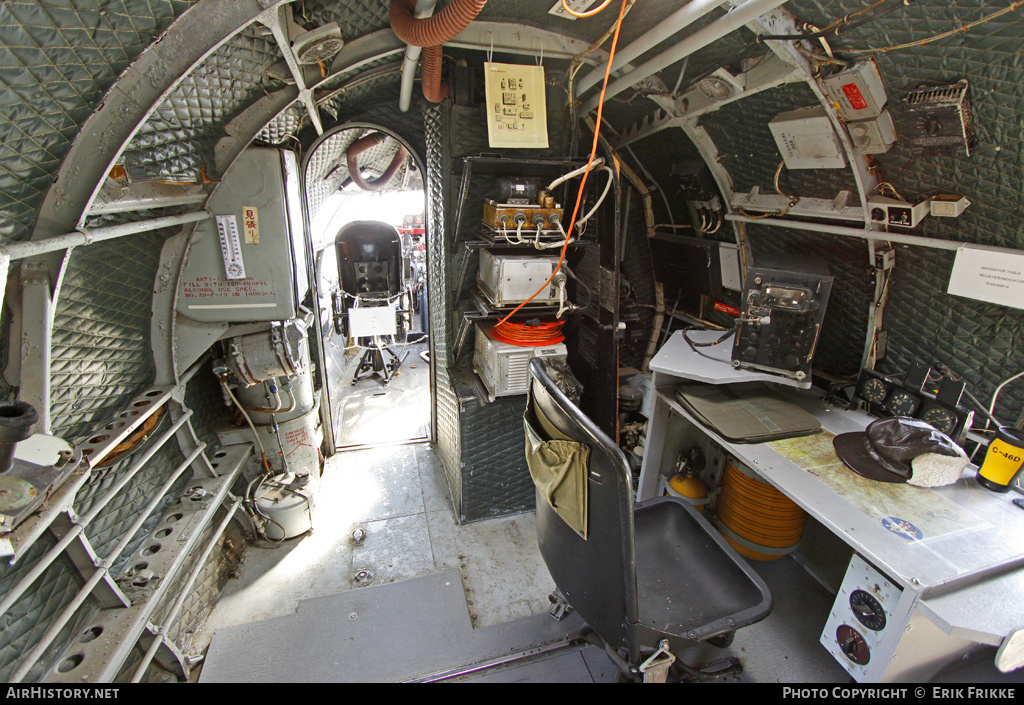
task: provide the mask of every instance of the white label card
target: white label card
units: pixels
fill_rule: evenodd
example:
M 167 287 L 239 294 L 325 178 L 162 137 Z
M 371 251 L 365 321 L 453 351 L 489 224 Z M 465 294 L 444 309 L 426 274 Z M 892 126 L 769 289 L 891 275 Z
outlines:
M 229 279 L 242 279 L 246 277 L 240 244 L 239 234 L 235 215 L 217 215 L 216 220 L 225 269 L 225 276 Z
M 575 12 L 581 13 L 589 9 L 596 4 L 599 0 L 565 0 L 566 5 Z M 549 14 L 555 15 L 574 22 L 577 19 L 565 11 L 561 0 L 556 0 L 554 6 L 549 10 Z
M 951 294 L 1011 307 L 1024 310 L 1024 254 L 1017 254 L 997 252 L 964 246 L 958 249 L 946 291 Z
M 546 117 L 546 90 L 543 66 L 493 63 L 485 62 L 485 90 L 488 117 L 487 122 L 489 146 L 497 148 L 548 148 L 548 139 Z

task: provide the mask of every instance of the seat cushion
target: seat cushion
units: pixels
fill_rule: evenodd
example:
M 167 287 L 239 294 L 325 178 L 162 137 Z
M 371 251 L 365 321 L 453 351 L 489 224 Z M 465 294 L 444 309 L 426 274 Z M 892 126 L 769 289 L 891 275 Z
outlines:
M 703 639 L 758 621 L 767 615 L 771 607 L 771 598 L 767 586 L 709 523 L 685 502 L 666 497 L 651 500 L 638 507 L 634 515 L 638 606 L 638 618 L 641 624 L 666 633 Z

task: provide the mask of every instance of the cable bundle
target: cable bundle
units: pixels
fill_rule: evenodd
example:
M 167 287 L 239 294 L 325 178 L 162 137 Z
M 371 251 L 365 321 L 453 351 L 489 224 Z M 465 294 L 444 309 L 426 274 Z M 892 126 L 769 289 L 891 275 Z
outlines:
M 542 322 L 536 319 L 523 323 L 513 323 L 505 321 L 500 326 L 495 326 L 491 331 L 491 335 L 498 341 L 514 345 L 526 347 L 542 347 L 563 342 L 566 338 L 562 333 L 563 321 Z
M 562 341 L 561 328 L 564 322 L 541 323 L 538 327 L 509 322 L 510 318 L 532 300 L 551 283 L 563 265 L 570 240 L 570 235 L 577 222 L 577 217 L 589 174 L 594 167 L 600 132 L 605 95 L 623 18 L 629 5 L 628 0 L 623 0 L 609 53 L 604 80 L 597 107 L 597 116 L 592 147 L 587 164 L 583 169 L 582 178 L 575 206 L 567 228 L 564 232 L 565 236 L 558 262 L 548 280 L 528 299 L 518 306 L 495 325 L 490 333 L 498 340 L 516 345 L 527 346 L 554 344 Z M 605 194 L 613 181 L 614 174 L 610 167 L 604 167 L 609 169 L 609 183 L 606 187 Z M 596 14 L 610 3 L 610 0 L 591 13 Z M 544 338 L 539 342 L 524 342 L 535 337 Z M 546 329 L 546 333 L 554 333 L 545 337 L 537 328 Z M 571 179 L 576 172 L 564 176 Z M 563 7 L 572 14 L 572 11 L 563 3 Z M 589 219 L 593 211 L 584 217 Z

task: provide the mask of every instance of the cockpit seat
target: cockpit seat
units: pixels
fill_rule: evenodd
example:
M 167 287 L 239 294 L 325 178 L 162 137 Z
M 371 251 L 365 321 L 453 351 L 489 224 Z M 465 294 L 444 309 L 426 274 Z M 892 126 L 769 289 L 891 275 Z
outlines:
M 765 618 L 773 605 L 768 587 L 702 515 L 685 502 L 669 496 L 635 504 L 630 469 L 622 451 L 558 388 L 542 358 L 534 358 L 529 365 L 531 378 L 529 399 L 525 415 L 527 459 L 537 490 L 536 507 L 539 550 L 557 588 L 557 599 L 578 612 L 593 632 L 589 640 L 604 647 L 628 679 L 656 679 L 671 674 L 684 680 L 708 675 L 681 662 L 673 654 L 703 642 L 726 646 L 735 630 Z M 735 673 L 738 662 L 729 665 Z

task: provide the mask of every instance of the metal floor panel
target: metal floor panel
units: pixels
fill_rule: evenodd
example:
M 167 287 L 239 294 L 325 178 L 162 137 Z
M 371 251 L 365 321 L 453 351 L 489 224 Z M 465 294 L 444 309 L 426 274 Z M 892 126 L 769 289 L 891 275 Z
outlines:
M 214 635 L 199 682 L 392 682 L 406 680 L 549 643 L 580 629 L 583 623 L 572 617 L 558 623 L 545 614 L 473 630 L 458 570 L 449 570 L 403 581 L 302 601 L 296 614 L 224 629 Z
M 418 354 L 428 349 L 425 341 L 394 347 L 395 353 L 407 355 L 396 376 L 389 384 L 383 385 L 379 377 L 371 375 L 365 376 L 354 385 L 350 383 L 361 354 L 346 362 L 343 349 L 328 345 L 329 354 L 336 359 L 329 365 L 335 369 L 330 378 L 331 397 L 337 418 L 335 436 L 337 448 L 401 442 L 425 438 L 429 435 L 430 412 L 429 365 Z

